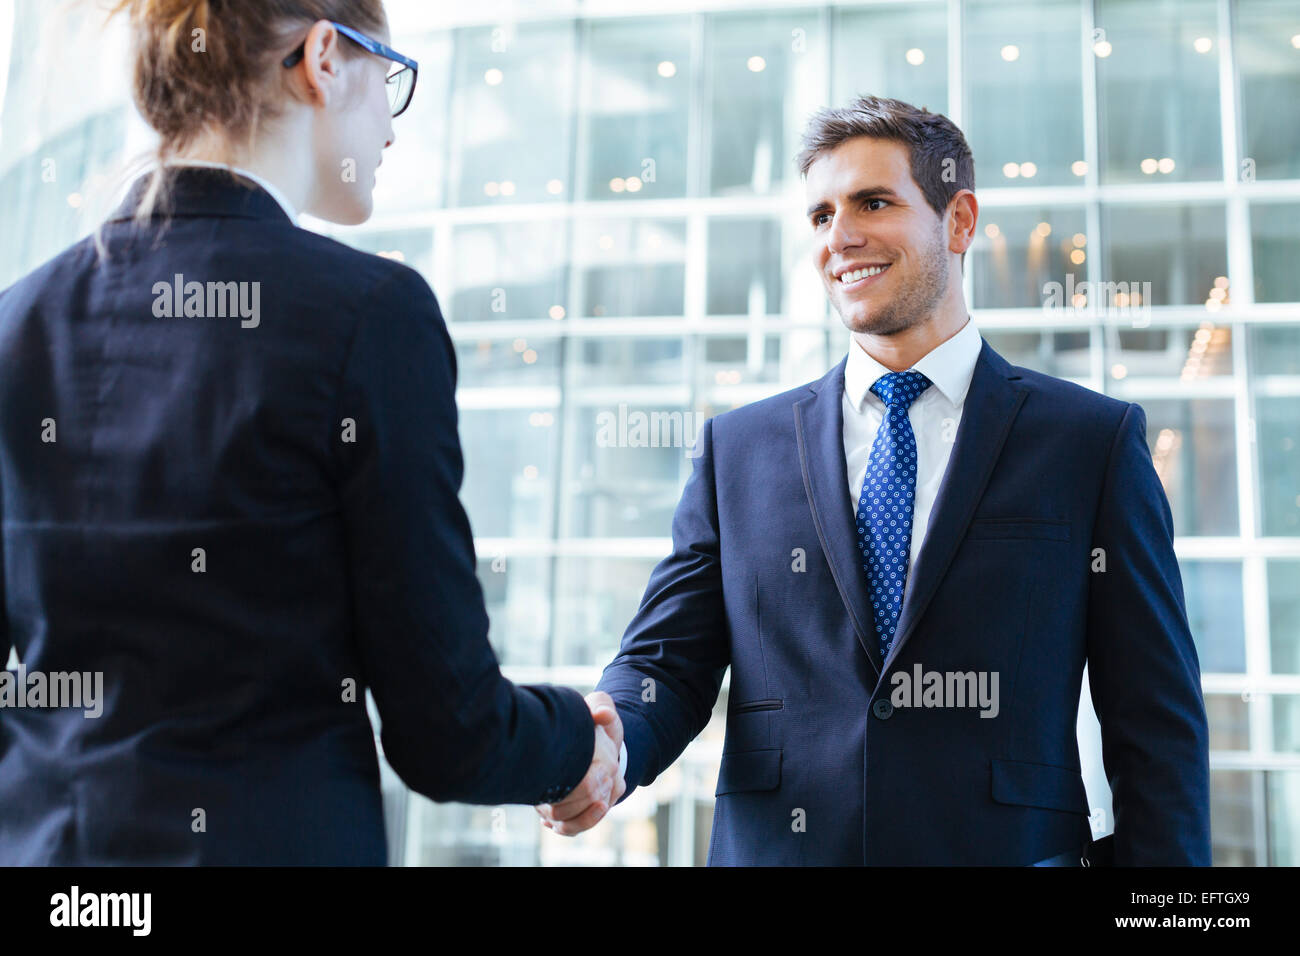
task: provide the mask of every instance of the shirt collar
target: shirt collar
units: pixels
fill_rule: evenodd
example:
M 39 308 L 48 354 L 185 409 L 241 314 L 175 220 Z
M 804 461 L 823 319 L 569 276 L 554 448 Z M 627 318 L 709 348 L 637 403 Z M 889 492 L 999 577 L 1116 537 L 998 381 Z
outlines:
M 961 408 L 968 390 L 982 345 L 982 339 L 970 316 L 961 330 L 933 349 L 913 365 L 912 369 L 925 375 L 954 407 Z M 871 387 L 880 377 L 891 372 L 851 338 L 844 379 L 846 396 L 856 409 L 861 410 Z
M 167 161 L 166 166 L 186 166 L 222 169 L 226 169 L 257 184 L 271 196 L 283 210 L 295 226 L 299 224 L 296 210 L 279 188 L 264 178 L 243 168 L 231 166 L 227 164 L 205 160 L 184 158 L 174 158 Z

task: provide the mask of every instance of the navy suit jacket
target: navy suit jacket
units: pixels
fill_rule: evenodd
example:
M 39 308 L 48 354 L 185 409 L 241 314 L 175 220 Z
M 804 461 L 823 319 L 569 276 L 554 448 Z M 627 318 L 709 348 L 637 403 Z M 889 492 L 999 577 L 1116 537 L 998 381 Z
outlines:
M 573 689 L 515 686 L 503 677 L 491 646 L 469 523 L 457 497 L 463 472 L 454 399 L 455 355 L 434 295 L 417 271 L 295 227 L 271 195 L 220 170 L 189 168 L 177 172 L 173 220 L 136 231 L 127 220 L 140 195 L 140 183 L 104 230 L 110 259 L 99 264 L 90 240 L 80 242 L 0 294 L 0 492 L 3 526 L 0 656 L 14 644 L 28 673 L 102 672 L 104 713 L 96 719 L 77 709 L 0 708 L 0 864 L 208 863 L 227 864 L 383 864 L 386 856 L 376 745 L 364 698 L 369 687 L 380 715 L 384 755 L 407 784 L 433 800 L 488 804 L 549 802 L 581 782 L 591 759 L 594 733 L 588 707 Z M 199 297 L 207 316 L 160 317 L 178 273 L 188 282 L 250 283 L 261 283 L 259 320 L 220 316 L 220 301 Z
M 1169 506 L 1151 461 L 1142 408 L 1008 363 L 984 342 L 921 553 L 912 569 L 890 658 L 881 661 L 847 484 L 842 433 L 843 361 L 819 381 L 718 416 L 702 427 L 695 464 L 672 523 L 673 551 L 653 571 L 642 604 L 598 686 L 613 695 L 626 729 L 628 792 L 655 779 L 707 724 L 726 669 L 731 668 L 729 701 L 709 856 L 709 864 L 1030 864 L 1087 847 L 1091 830 L 1075 732 L 1082 673 L 1087 661 L 1115 814 L 1114 861 L 1119 864 L 1210 864 L 1208 736 L 1196 654 L 1186 619 Z M 998 674 L 999 713 L 986 719 L 977 708 L 895 706 L 895 674 L 915 675 L 928 672 Z

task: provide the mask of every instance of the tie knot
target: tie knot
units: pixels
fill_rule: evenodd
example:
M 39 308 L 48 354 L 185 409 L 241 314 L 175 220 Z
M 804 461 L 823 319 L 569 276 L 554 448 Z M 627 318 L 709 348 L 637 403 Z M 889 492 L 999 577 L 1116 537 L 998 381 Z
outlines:
M 902 372 L 890 372 L 880 377 L 871 387 L 871 391 L 881 399 L 887 407 L 900 406 L 906 410 L 914 401 L 921 394 L 933 383 L 923 374 L 913 369 Z

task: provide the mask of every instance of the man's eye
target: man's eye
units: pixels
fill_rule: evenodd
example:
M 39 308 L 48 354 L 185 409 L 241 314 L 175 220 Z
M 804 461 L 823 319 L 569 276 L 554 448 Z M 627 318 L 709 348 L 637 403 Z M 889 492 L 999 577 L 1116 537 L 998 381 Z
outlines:
M 825 221 L 829 218 L 830 214 L 826 213 L 820 213 L 815 216 L 813 221 L 815 226 L 819 226 L 825 224 Z
M 887 201 L 879 198 L 874 198 L 867 201 L 869 209 L 873 203 L 880 203 L 884 205 L 888 205 Z

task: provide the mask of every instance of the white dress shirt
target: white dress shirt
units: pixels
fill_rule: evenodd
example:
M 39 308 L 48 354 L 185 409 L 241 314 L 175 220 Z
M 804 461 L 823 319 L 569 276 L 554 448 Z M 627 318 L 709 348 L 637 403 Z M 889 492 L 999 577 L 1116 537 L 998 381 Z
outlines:
M 914 567 L 922 546 L 935 500 L 949 461 L 966 397 L 983 340 L 970 317 L 961 330 L 926 354 L 911 367 L 933 383 L 910 406 L 908 416 L 917 444 L 917 469 L 909 569 Z M 843 408 L 843 436 L 851 507 L 855 516 L 875 437 L 884 419 L 886 405 L 869 389 L 880 377 L 893 371 L 872 358 L 856 341 L 851 338 L 844 379 Z M 912 582 L 910 572 L 904 588 Z
M 167 161 L 166 166 L 191 166 L 208 168 L 227 169 L 236 174 L 252 181 L 262 188 L 278 203 L 295 226 L 298 225 L 297 212 L 282 191 L 269 181 L 260 176 L 245 169 L 217 162 L 197 159 L 175 158 Z

